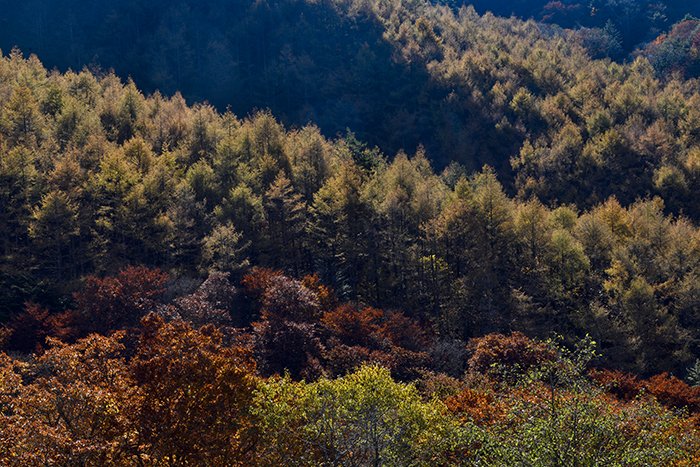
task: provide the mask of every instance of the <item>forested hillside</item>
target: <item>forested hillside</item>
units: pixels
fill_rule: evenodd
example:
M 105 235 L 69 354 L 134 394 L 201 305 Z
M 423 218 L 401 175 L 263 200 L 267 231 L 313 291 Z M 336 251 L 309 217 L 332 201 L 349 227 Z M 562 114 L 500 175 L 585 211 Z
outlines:
M 85 66 L 99 66 L 124 78 L 131 76 L 144 92 L 182 93 L 189 102 L 208 100 L 222 112 L 229 106 L 236 115 L 246 115 L 257 109 L 269 109 L 286 125 L 302 126 L 312 121 L 330 138 L 350 128 L 362 140 L 392 156 L 402 148 L 411 153 L 422 143 L 439 169 L 456 160 L 474 170 L 489 162 L 505 176 L 512 156 L 528 141 L 548 145 L 562 126 L 575 130 L 570 136 L 582 140 L 570 150 L 579 157 L 587 143 L 603 132 L 614 129 L 630 157 L 648 159 L 645 148 L 634 147 L 639 131 L 623 124 L 641 119 L 643 130 L 662 118 L 662 136 L 677 137 L 682 130 L 677 125 L 677 108 L 660 109 L 662 96 L 673 102 L 686 102 L 693 89 L 667 82 L 670 75 L 653 74 L 646 64 L 628 68 L 604 62 L 590 63 L 587 55 L 597 58 L 615 55 L 615 38 L 604 32 L 606 21 L 585 24 L 590 28 L 567 31 L 555 26 L 477 15 L 473 9 L 455 4 L 434 6 L 422 0 L 409 4 L 404 2 L 347 0 L 252 2 L 246 0 L 188 1 L 177 2 L 124 0 L 105 2 L 31 0 L 19 3 L 5 0 L 6 8 L 0 8 L 0 46 L 7 54 L 16 44 L 26 53 L 38 53 L 50 68 L 81 70 Z M 637 1 L 596 5 L 595 22 L 602 18 L 621 19 L 650 32 L 633 47 L 654 39 L 682 17 L 681 6 L 665 9 L 670 20 L 652 31 L 633 15 L 652 14 Z M 651 190 L 649 176 L 641 181 L 645 190 Z M 621 8 L 629 11 L 628 18 L 618 12 Z M 578 21 L 560 24 L 576 27 Z M 629 46 L 624 56 L 635 50 Z
M 700 78 L 700 20 L 693 18 L 687 18 L 674 25 L 668 33 L 660 35 L 656 40 L 646 46 L 641 55 L 648 57 L 660 76 L 675 73 L 688 78 Z
M 35 56 L 13 49 L 0 57 L 0 465 L 75 465 L 699 465 L 700 456 L 700 88 L 691 71 L 659 73 L 660 39 L 631 62 L 600 61 L 580 31 L 418 1 L 144 2 L 81 2 L 80 15 L 69 0 L 14 5 L 11 20 L 0 35 L 25 34 L 78 65 L 98 49 L 99 62 L 116 70 L 51 71 Z M 668 37 L 692 37 L 692 27 L 681 23 Z M 46 20 L 74 10 L 47 30 Z M 58 36 L 75 42 L 62 50 Z
M 181 97 L 143 96 L 135 86 L 110 75 L 98 79 L 88 72 L 48 75 L 37 59 L 24 60 L 18 52 L 2 60 L 3 129 L 2 198 L 3 315 L 6 320 L 28 300 L 40 300 L 59 308 L 71 304 L 63 300 L 85 273 L 112 273 L 130 264 L 145 264 L 194 275 L 214 269 L 238 274 L 250 264 L 278 268 L 298 277 L 315 272 L 344 298 L 387 307 L 399 307 L 433 325 L 446 335 L 463 339 L 493 331 L 526 330 L 543 337 L 553 329 L 575 335 L 593 334 L 603 345 L 617 347 L 607 355 L 621 367 L 645 372 L 665 369 L 681 371 L 698 356 L 697 298 L 700 249 L 698 228 L 687 218 L 664 215 L 664 198 L 633 200 L 647 194 L 633 172 L 607 172 L 630 192 L 603 198 L 618 191 L 588 176 L 580 181 L 601 189 L 601 202 L 583 210 L 572 204 L 549 208 L 536 198 L 507 196 L 491 168 L 469 175 L 454 164 L 438 175 L 422 150 L 389 158 L 351 136 L 329 141 L 313 126 L 286 130 L 268 112 L 241 119 L 205 105 L 186 106 Z M 565 177 L 579 177 L 555 159 L 553 199 L 584 192 Z M 516 158 L 516 166 L 553 160 L 546 148 Z M 686 166 L 656 169 L 671 181 L 678 181 Z M 597 137 L 596 144 L 610 144 L 612 129 Z M 559 138 L 551 151 L 571 143 Z M 620 155 L 612 150 L 613 164 Z
M 475 0 L 462 2 L 466 4 L 473 4 L 479 13 L 491 12 L 500 16 L 514 15 L 524 19 L 532 18 L 536 20 L 554 24 L 567 28 L 603 29 L 603 36 L 614 40 L 620 49 L 609 52 L 620 54 L 630 53 L 641 44 L 652 41 L 659 34 L 668 30 L 671 25 L 681 20 L 688 15 L 700 15 L 700 4 L 683 0 L 566 0 L 559 1 L 539 0 Z

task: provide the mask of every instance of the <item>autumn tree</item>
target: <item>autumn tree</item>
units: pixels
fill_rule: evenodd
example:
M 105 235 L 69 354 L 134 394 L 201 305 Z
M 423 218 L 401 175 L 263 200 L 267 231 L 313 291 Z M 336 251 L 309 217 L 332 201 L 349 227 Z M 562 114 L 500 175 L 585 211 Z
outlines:
M 16 87 L 13 91 L 7 104 L 4 108 L 2 115 L 2 124 L 5 131 L 15 145 L 24 145 L 27 147 L 32 147 L 36 145 L 41 135 L 42 128 L 41 116 L 36 98 L 33 91 L 25 85 Z
M 135 427 L 140 395 L 123 357 L 122 333 L 116 333 L 110 337 L 94 335 L 68 346 L 52 339 L 51 346 L 34 364 L 29 382 L 20 383 L 21 375 L 4 356 L 0 389 L 15 378 L 11 408 L 1 414 L 0 435 L 3 440 L 0 457 L 4 465 L 39 465 L 49 463 L 68 465 L 126 464 L 143 462 L 140 438 Z
M 296 377 L 303 376 L 314 377 L 319 375 L 322 370 L 319 363 L 321 344 L 317 322 L 321 312 L 317 294 L 298 281 L 282 275 L 271 275 L 264 285 L 261 300 L 260 320 L 253 323 L 253 331 L 256 341 L 256 350 L 261 359 L 263 371 L 270 374 L 276 373 L 281 374 L 286 371 Z
M 83 287 L 74 297 L 76 305 L 75 311 L 80 318 L 82 326 L 88 331 L 107 333 L 113 330 L 137 325 L 140 319 L 146 314 L 157 310 L 160 298 L 164 291 L 164 286 L 169 276 L 160 270 L 143 267 L 129 267 L 119 272 L 116 276 L 102 278 L 91 276 L 87 278 Z
M 228 273 L 218 272 L 212 272 L 199 286 L 192 294 L 180 297 L 175 300 L 175 307 L 178 314 L 181 318 L 195 326 L 214 325 L 226 325 L 231 324 L 234 302 L 237 290 L 230 281 Z
M 371 264 L 366 261 L 367 253 L 366 246 L 371 245 L 369 237 L 372 233 L 369 223 L 369 213 L 361 195 L 361 175 L 356 167 L 344 163 L 335 176 L 328 179 L 315 195 L 310 211 L 312 218 L 310 229 L 312 244 L 311 249 L 315 256 L 318 270 L 322 279 L 333 287 L 341 297 L 348 298 L 357 292 L 358 279 L 364 276 L 363 271 Z M 380 285 L 375 283 L 375 289 Z
M 138 417 L 139 432 L 143 442 L 149 446 L 149 457 L 157 462 L 178 463 L 204 462 L 217 465 L 249 465 L 252 445 L 248 435 L 252 422 L 248 412 L 256 385 L 255 363 L 249 350 L 238 346 L 223 346 L 221 334 L 211 326 L 196 330 L 182 321 L 167 323 L 155 315 L 148 315 L 142 322 L 143 330 L 136 354 L 129 366 L 143 394 Z
M 363 465 L 442 463 L 453 463 L 477 438 L 476 431 L 469 426 L 459 426 L 447 413 L 440 402 L 423 402 L 414 386 L 394 382 L 388 371 L 378 367 L 366 366 L 353 373 L 335 380 L 322 380 L 314 384 L 294 383 L 288 379 L 272 380 L 262 386 L 255 401 L 254 412 L 266 428 L 259 455 L 264 463 L 281 462 L 292 452 L 304 463 L 343 463 Z M 299 445 L 307 446 L 306 450 L 299 452 Z
M 74 274 L 65 267 L 75 263 L 73 257 L 76 248 L 75 241 L 79 234 L 78 215 L 76 207 L 64 192 L 56 191 L 46 194 L 42 199 L 40 205 L 33 210 L 29 229 L 29 233 L 35 244 L 42 251 L 42 255 L 46 260 L 46 266 L 54 280 L 60 280 L 67 271 L 72 276 Z
M 56 313 L 52 313 L 48 310 L 34 303 L 26 303 L 23 312 L 15 315 L 6 326 L 7 333 L 4 345 L 5 350 L 24 352 L 34 352 L 41 353 L 46 343 L 46 337 L 63 340 L 70 339 L 75 333 L 75 316 L 71 311 Z
M 236 230 L 235 226 L 230 222 L 224 225 L 219 225 L 214 228 L 211 233 L 204 238 L 202 242 L 202 262 L 206 269 L 239 274 L 249 266 L 250 262 L 246 255 L 246 251 L 249 249 L 251 242 L 243 240 L 243 234 Z
M 306 227 L 306 206 L 302 199 L 302 195 L 296 193 L 290 181 L 281 171 L 265 193 L 265 207 L 267 223 L 269 231 L 269 263 L 273 265 L 284 269 L 295 275 L 300 275 L 305 246 L 302 240 L 302 235 Z

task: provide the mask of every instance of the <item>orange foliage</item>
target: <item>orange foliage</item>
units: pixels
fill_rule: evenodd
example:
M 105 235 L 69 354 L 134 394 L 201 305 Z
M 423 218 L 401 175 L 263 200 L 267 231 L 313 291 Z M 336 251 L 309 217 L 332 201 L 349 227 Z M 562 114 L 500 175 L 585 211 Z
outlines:
M 429 362 L 429 357 L 425 352 L 415 351 L 392 345 L 383 352 L 377 354 L 378 357 L 376 361 L 380 364 L 390 369 L 394 377 L 402 381 L 409 381 L 414 379 L 419 375 L 421 370 L 427 367 Z
M 320 318 L 321 300 L 316 290 L 328 293 L 320 284 L 308 278 L 305 282 L 292 279 L 275 270 L 256 267 L 242 279 L 241 283 L 244 288 L 244 292 L 247 298 L 257 305 L 257 311 L 263 320 L 278 319 L 297 321 L 313 321 Z M 304 285 L 308 283 L 311 287 Z
M 41 353 L 47 337 L 52 337 L 64 340 L 70 339 L 75 332 L 72 326 L 74 319 L 74 314 L 70 312 L 51 313 L 46 309 L 34 303 L 26 303 L 23 312 L 13 317 L 7 328 L 4 347 L 9 350 L 24 352 L 34 352 Z
M 122 355 L 124 348 L 120 342 L 122 334 L 116 333 L 109 337 L 93 335 L 70 346 L 51 339 L 51 347 L 37 360 L 31 373 L 24 368 L 13 368 L 6 358 L 0 364 L 0 393 L 5 382 L 14 378 L 12 385 L 14 396 L 9 404 L 10 411 L 0 410 L 0 464 L 13 466 L 36 465 L 125 465 L 138 463 L 139 433 L 134 424 L 140 398 Z M 27 384 L 21 385 L 18 370 L 31 380 Z
M 265 292 L 269 287 L 272 279 L 283 275 L 281 271 L 258 267 L 254 267 L 251 272 L 244 276 L 240 283 L 244 288 L 244 292 L 250 300 L 260 303 Z
M 398 312 L 386 313 L 379 309 L 368 307 L 359 310 L 348 303 L 322 315 L 321 322 L 332 335 L 327 344 L 327 349 L 324 353 L 327 364 L 333 374 L 341 375 L 358 367 L 363 363 L 375 363 L 380 364 L 392 370 L 393 375 L 401 379 L 408 379 L 416 376 L 418 368 L 425 367 L 428 363 L 428 355 L 422 350 L 429 344 L 426 334 L 415 321 Z
M 637 397 L 644 389 L 644 383 L 636 376 L 631 374 L 613 370 L 604 370 L 595 369 L 589 371 L 589 377 L 612 394 L 622 400 L 629 401 Z
M 339 302 L 332 289 L 321 283 L 318 274 L 311 274 L 303 277 L 301 281 L 304 286 L 316 293 L 322 309 L 325 310 L 330 310 L 336 307 Z
M 665 405 L 676 408 L 687 407 L 690 412 L 695 413 L 700 412 L 700 387 L 692 387 L 676 377 L 672 376 L 667 373 L 663 373 L 652 377 L 645 381 L 645 386 L 648 391 L 657 398 L 658 401 Z
M 0 353 L 0 466 L 69 465 L 250 465 L 255 439 L 251 430 L 252 422 L 248 411 L 257 385 L 256 367 L 249 350 L 239 346 L 224 346 L 221 334 L 210 326 L 197 331 L 182 321 L 166 323 L 154 314 L 143 319 L 143 332 L 135 355 L 129 362 L 122 340 L 125 334 L 122 330 L 107 337 L 95 334 L 70 345 L 49 338 L 50 348 L 35 360 L 25 363 L 13 360 Z
M 631 374 L 610 370 L 590 370 L 589 377 L 603 387 L 610 393 L 622 400 L 629 401 L 634 399 L 641 394 L 647 393 L 652 395 L 663 405 L 674 408 L 686 408 L 692 413 L 700 413 L 700 387 L 692 387 L 678 378 L 665 373 L 654 376 L 646 380 L 642 380 Z
M 346 345 L 332 339 L 323 353 L 326 367 L 332 375 L 339 376 L 344 375 L 358 368 L 364 363 L 380 365 L 389 369 L 394 377 L 400 380 L 414 380 L 424 368 L 428 367 L 428 357 L 426 353 L 414 351 L 391 345 L 378 349 L 374 349 L 358 345 Z
M 221 334 L 211 326 L 196 330 L 182 321 L 166 323 L 157 315 L 150 315 L 143 319 L 144 330 L 136 355 L 131 364 L 135 378 L 144 393 L 139 415 L 139 430 L 144 442 L 151 445 L 152 455 L 159 459 L 170 459 L 181 465 L 247 465 L 247 454 L 251 448 L 246 435 L 251 426 L 247 413 L 256 386 L 255 363 L 249 349 L 223 346 Z
M 476 390 L 475 389 L 465 388 L 459 393 L 446 399 L 445 404 L 451 412 L 463 418 L 467 418 L 475 423 L 482 425 L 489 425 L 502 420 L 505 415 L 505 406 L 494 397 L 493 393 Z
M 113 277 L 100 278 L 95 276 L 88 277 L 82 290 L 74 295 L 76 306 L 76 311 L 81 317 L 81 324 L 87 325 L 88 331 L 96 331 L 104 333 L 117 329 L 137 325 L 140 319 L 149 312 L 155 311 L 160 303 L 159 299 L 164 291 L 164 286 L 168 279 L 168 275 L 157 269 L 151 269 L 139 266 L 126 268 Z
M 541 364 L 545 362 L 554 360 L 555 354 L 547 345 L 533 340 L 519 332 L 514 332 L 508 336 L 501 334 L 491 334 L 478 338 L 471 339 L 468 345 L 468 350 L 473 353 L 468 363 L 470 370 L 484 373 L 489 371 L 493 365 L 504 365 L 524 370 Z
M 383 311 L 375 308 L 368 307 L 358 310 L 351 305 L 346 304 L 340 306 L 335 309 L 324 314 L 321 319 L 322 324 L 338 338 L 342 342 L 347 345 L 372 346 L 376 346 L 376 338 L 375 334 L 380 331 L 381 327 L 380 323 L 384 315 Z
M 379 331 L 381 335 L 389 339 L 393 344 L 410 350 L 417 351 L 424 349 L 427 345 L 429 341 L 428 335 L 424 329 L 419 323 L 403 314 L 402 312 L 395 311 L 386 314 L 385 318 Z

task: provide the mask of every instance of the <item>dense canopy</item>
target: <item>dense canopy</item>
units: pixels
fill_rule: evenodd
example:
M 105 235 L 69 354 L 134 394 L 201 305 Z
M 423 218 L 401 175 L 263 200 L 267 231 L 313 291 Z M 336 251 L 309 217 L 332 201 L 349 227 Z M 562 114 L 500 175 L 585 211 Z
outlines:
M 48 70 L 37 57 L 12 48 L 0 57 L 0 465 L 572 465 L 698 465 L 700 446 L 700 92 L 693 62 L 678 58 L 678 51 L 696 59 L 697 20 L 688 18 L 625 58 L 600 49 L 604 24 L 562 30 L 555 16 L 538 21 L 499 17 L 451 2 L 336 1 L 84 2 L 83 11 L 47 30 L 44 22 L 75 1 L 16 5 L 0 37 L 39 40 L 53 65 L 78 65 L 72 70 Z M 73 48 L 52 40 L 74 25 Z M 666 2 L 669 21 L 676 21 L 673 2 Z M 113 43 L 119 31 L 135 40 Z M 93 59 L 106 68 L 81 68 Z M 19 32 L 28 14 L 36 22 Z

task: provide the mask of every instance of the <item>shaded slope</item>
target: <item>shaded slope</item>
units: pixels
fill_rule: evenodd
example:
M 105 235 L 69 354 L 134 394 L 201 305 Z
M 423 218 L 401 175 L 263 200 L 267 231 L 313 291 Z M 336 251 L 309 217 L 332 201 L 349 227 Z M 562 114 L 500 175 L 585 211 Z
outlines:
M 313 120 L 330 136 L 350 128 L 360 137 L 392 153 L 403 147 L 413 150 L 420 140 L 430 138 L 429 134 L 418 135 L 419 110 L 429 98 L 426 72 L 421 68 L 397 64 L 392 58 L 392 47 L 383 40 L 381 25 L 366 18 L 342 16 L 330 2 L 309 3 L 302 1 L 263 2 L 227 1 L 137 2 L 133 1 L 99 2 L 34 0 L 4 9 L 0 34 L 0 47 L 7 51 L 17 44 L 26 53 L 37 53 L 49 67 L 80 69 L 87 64 L 114 69 L 118 74 L 131 77 L 148 93 L 157 89 L 169 95 L 179 91 L 189 100 L 207 100 L 222 109 L 230 106 L 237 114 L 247 114 L 255 109 L 269 108 L 287 124 L 301 125 Z
M 329 136 L 351 129 L 362 139 L 392 155 L 402 148 L 412 153 L 421 142 L 439 166 L 456 159 L 475 169 L 488 162 L 507 170 L 509 156 L 518 149 L 520 141 L 498 131 L 479 105 L 465 109 L 462 103 L 456 103 L 453 87 L 430 79 L 423 60 L 408 62 L 385 37 L 386 26 L 372 8 L 353 2 L 287 0 L 279 2 L 254 2 L 237 0 L 161 2 L 140 2 L 129 0 L 102 2 L 32 0 L 20 3 L 4 0 L 0 17 L 0 48 L 6 51 L 17 45 L 26 53 L 37 53 L 48 67 L 80 69 L 86 65 L 115 70 L 120 76 L 131 76 L 143 91 L 181 92 L 190 101 L 208 100 L 222 110 L 228 106 L 241 116 L 256 109 L 269 108 L 287 125 L 301 125 L 313 121 Z

